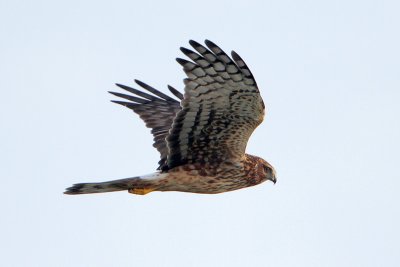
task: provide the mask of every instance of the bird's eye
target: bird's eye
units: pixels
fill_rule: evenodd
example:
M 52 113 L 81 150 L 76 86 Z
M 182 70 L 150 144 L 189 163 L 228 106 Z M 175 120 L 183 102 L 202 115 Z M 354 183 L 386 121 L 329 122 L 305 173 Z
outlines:
M 266 172 L 270 172 L 271 170 L 269 167 L 264 165 L 264 171 Z

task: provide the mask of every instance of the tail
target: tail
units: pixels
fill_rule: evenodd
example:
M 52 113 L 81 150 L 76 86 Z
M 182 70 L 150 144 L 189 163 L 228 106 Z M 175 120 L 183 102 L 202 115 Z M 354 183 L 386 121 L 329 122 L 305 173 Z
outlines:
M 140 177 L 132 177 L 134 178 L 129 178 L 110 181 L 97 183 L 79 183 L 67 188 L 64 194 L 74 195 L 77 194 L 83 194 L 100 193 L 120 191 L 128 190 L 134 188 L 138 183 L 141 180 Z
M 159 189 L 159 184 L 158 182 L 162 179 L 167 177 L 167 174 L 165 173 L 156 172 L 148 175 L 122 179 L 104 182 L 98 183 L 83 183 L 75 184 L 65 190 L 64 194 L 74 195 L 81 194 L 102 193 L 128 190 L 130 193 L 139 194 L 143 195 L 148 193 Z

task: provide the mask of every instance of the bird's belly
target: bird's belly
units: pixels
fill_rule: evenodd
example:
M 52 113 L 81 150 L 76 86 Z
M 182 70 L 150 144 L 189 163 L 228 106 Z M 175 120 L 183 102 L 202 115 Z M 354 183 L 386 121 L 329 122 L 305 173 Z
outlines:
M 200 175 L 198 171 L 185 171 L 181 170 L 179 171 L 167 173 L 170 175 L 163 180 L 161 185 L 159 188 L 160 191 L 176 191 L 209 194 L 223 193 L 224 192 L 240 189 L 249 186 L 247 179 L 238 172 L 232 172 L 220 173 L 217 175 Z

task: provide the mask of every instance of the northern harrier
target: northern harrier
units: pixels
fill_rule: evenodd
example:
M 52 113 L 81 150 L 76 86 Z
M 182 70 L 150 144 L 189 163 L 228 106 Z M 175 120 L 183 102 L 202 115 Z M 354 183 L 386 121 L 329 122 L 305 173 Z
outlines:
M 136 79 L 137 84 L 149 93 L 119 84 L 116 85 L 134 95 L 129 95 L 113 92 L 109 92 L 128 101 L 111 101 L 131 109 L 142 118 L 154 136 L 154 147 L 162 154 L 157 172 L 147 175 L 99 183 L 80 183 L 66 189 L 66 194 L 87 194 L 127 190 L 131 193 L 143 195 L 153 191 L 176 191 L 209 194 L 220 193 L 239 189 L 259 184 L 267 180 L 276 181 L 274 168 L 267 162 L 261 158 L 245 153 L 246 145 L 251 134 L 263 120 L 265 107 L 254 78 L 246 64 L 236 52 L 232 51 L 232 59 L 211 41 L 205 40 L 206 47 L 192 40 L 190 44 L 196 52 L 185 48 L 180 49 L 191 61 L 177 58 L 177 62 L 181 65 L 188 78 L 184 80 L 184 95 L 169 85 L 170 92 L 177 98 L 173 98 Z

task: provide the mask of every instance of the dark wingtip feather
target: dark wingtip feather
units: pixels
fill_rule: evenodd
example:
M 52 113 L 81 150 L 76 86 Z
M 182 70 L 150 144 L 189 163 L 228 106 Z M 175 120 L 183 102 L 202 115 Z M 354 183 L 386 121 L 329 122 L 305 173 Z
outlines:
M 248 69 L 248 68 L 243 60 L 236 52 L 232 50 L 231 52 L 231 56 L 235 63 L 239 68 L 243 70 L 244 69 Z
M 236 61 L 236 63 L 239 61 L 243 61 L 243 63 L 244 63 L 243 59 L 233 50 L 232 49 L 231 54 L 232 58 Z
M 120 97 L 128 100 L 134 102 L 142 104 L 148 103 L 149 101 L 144 99 L 133 96 L 120 93 L 114 92 L 108 92 L 118 97 Z
M 190 63 L 190 61 L 180 58 L 176 58 L 176 61 L 181 65 L 182 65 L 184 68 L 185 64 Z
M 198 54 L 191 50 L 183 47 L 180 48 L 180 49 L 182 53 L 189 57 L 189 58 L 193 60 L 197 63 L 196 58 L 197 60 L 200 56 Z
M 125 90 L 131 93 L 144 98 L 153 101 L 158 100 L 158 98 L 149 94 L 143 92 L 139 90 L 132 88 L 131 87 L 119 84 L 116 84 L 116 85 Z
M 207 48 L 201 44 L 193 40 L 190 40 L 189 43 L 197 52 L 204 56 L 205 54 L 209 54 L 212 52 Z
M 128 90 L 130 89 L 134 89 L 130 87 L 122 84 L 116 83 L 115 85 L 121 88 L 122 89 L 130 91 Z
M 172 94 L 173 94 L 178 98 L 181 100 L 183 99 L 183 94 L 173 87 L 169 85 L 168 84 L 168 88 Z
M 226 53 L 217 45 L 213 42 L 209 40 L 205 40 L 205 43 L 207 47 L 217 55 L 226 55 Z
M 135 107 L 140 104 L 136 104 L 128 102 L 113 100 L 110 101 L 110 102 L 118 104 L 124 106 L 133 110 L 134 108 Z
M 135 79 L 134 81 L 140 86 L 146 90 L 163 99 L 169 101 L 176 101 L 176 100 L 165 94 L 161 92 L 147 84 L 139 80 Z
M 207 39 L 203 42 L 210 48 L 214 47 L 218 47 L 215 43 Z
M 249 68 L 242 58 L 241 58 L 239 54 L 238 55 L 235 51 L 231 51 L 231 55 L 237 66 L 241 69 L 245 76 L 249 78 L 254 80 L 254 78 Z
M 134 79 L 134 82 L 140 86 L 144 88 L 149 87 L 149 85 L 137 79 Z
M 201 44 L 193 40 L 189 40 L 189 44 L 193 47 L 197 47 L 202 46 Z

